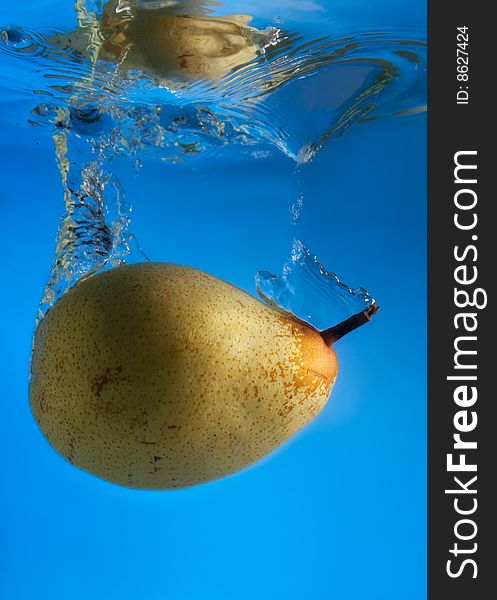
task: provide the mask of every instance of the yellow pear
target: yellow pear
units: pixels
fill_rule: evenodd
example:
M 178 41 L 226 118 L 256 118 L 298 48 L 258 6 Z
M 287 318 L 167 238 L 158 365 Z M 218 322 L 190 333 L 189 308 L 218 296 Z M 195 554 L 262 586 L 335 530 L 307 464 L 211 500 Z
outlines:
M 147 8 L 136 2 L 131 4 L 129 10 L 120 9 L 118 0 L 110 0 L 104 5 L 101 17 L 80 9 L 81 24 L 79 28 L 66 34 L 56 34 L 47 38 L 50 44 L 88 56 L 92 61 L 103 60 L 118 64 L 121 70 L 138 70 L 173 89 L 180 84 L 194 80 L 205 80 L 218 81 L 233 70 L 249 62 L 258 56 L 260 49 L 256 40 L 262 41 L 267 34 L 248 25 L 252 18 L 248 15 L 235 14 L 216 16 L 205 14 L 194 4 L 187 3 L 182 11 L 180 2 L 151 8 Z
M 51 445 L 71 463 L 95 475 L 122 486 L 144 489 L 166 489 L 187 487 L 234 473 L 267 455 L 315 417 L 325 405 L 337 374 L 337 360 L 330 344 L 348 331 L 367 321 L 376 309 L 375 305 L 322 334 L 305 323 L 272 308 L 226 282 L 195 269 L 164 263 L 142 263 L 114 268 L 79 282 L 55 303 L 36 329 L 31 366 L 30 403 L 35 420 Z
M 139 69 L 162 79 L 173 76 L 178 76 L 183 79 L 204 79 L 219 80 L 234 68 L 256 58 L 258 49 L 253 38 L 252 29 L 247 26 L 252 17 L 245 15 L 210 16 L 192 11 L 191 7 L 183 12 L 176 6 L 155 9 L 145 8 L 138 4 L 133 5 L 131 12 L 121 11 L 116 13 L 116 0 L 110 0 L 105 6 L 100 25 L 100 34 L 104 40 L 100 48 L 99 58 L 119 63 L 123 69 Z

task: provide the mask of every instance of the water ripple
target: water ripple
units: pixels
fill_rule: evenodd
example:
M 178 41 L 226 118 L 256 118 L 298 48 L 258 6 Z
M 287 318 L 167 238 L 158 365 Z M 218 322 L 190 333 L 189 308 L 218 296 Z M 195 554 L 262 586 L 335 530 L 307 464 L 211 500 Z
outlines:
M 359 33 L 335 39 L 325 36 L 313 39 L 269 26 L 264 31 L 246 27 L 242 32 L 250 38 L 249 46 L 254 48 L 251 59 L 233 66 L 217 79 L 203 76 L 181 77 L 174 70 L 168 75 L 146 67 L 125 68 L 122 60 L 113 61 L 100 51 L 93 55 L 85 49 L 89 34 L 82 28 L 74 31 L 56 30 L 40 33 L 18 27 L 5 27 L 0 34 L 0 53 L 9 56 L 10 78 L 6 78 L 3 87 L 30 77 L 25 68 L 12 64 L 13 57 L 30 60 L 36 87 L 24 87 L 25 100 L 37 94 L 40 107 L 51 104 L 59 108 L 69 105 L 77 108 L 71 120 L 73 124 L 86 105 L 97 105 L 99 111 L 108 113 L 107 126 L 123 130 L 114 137 L 139 137 L 136 128 L 140 119 L 129 118 L 130 110 L 139 110 L 149 129 L 151 125 L 150 114 L 160 109 L 163 115 L 176 111 L 179 119 L 185 110 L 190 113 L 185 131 L 175 126 L 177 137 L 173 137 L 170 125 L 164 126 L 164 118 L 156 120 L 154 136 L 144 136 L 142 150 L 150 155 L 147 139 L 151 139 L 158 158 L 168 157 L 173 147 L 179 149 L 176 158 L 199 153 L 184 151 L 178 136 L 189 135 L 201 137 L 204 143 L 194 142 L 193 147 L 207 149 L 209 135 L 213 146 L 223 145 L 230 137 L 241 143 L 270 143 L 298 162 L 307 162 L 330 137 L 340 135 L 357 122 L 382 116 L 398 116 L 416 114 L 425 108 L 425 45 L 421 31 L 418 39 L 390 35 L 386 32 Z M 316 96 L 317 112 L 329 111 L 328 117 L 313 133 L 313 140 L 300 136 L 298 115 L 291 115 L 285 105 L 286 87 L 293 86 L 296 90 L 304 79 L 310 95 Z M 191 112 L 208 111 L 216 125 L 206 133 L 203 122 L 191 118 Z M 41 125 L 43 116 L 58 112 L 31 106 L 29 123 Z M 362 67 L 363 78 L 350 88 L 348 98 L 341 98 L 344 83 L 351 79 L 355 70 Z M 93 39 L 98 50 L 107 41 L 99 31 Z M 306 115 L 313 112 L 314 106 L 306 106 Z
M 33 31 L 19 27 L 7 27 L 0 32 L 0 41 L 2 50 L 8 54 L 24 56 L 26 59 L 43 53 L 45 48 L 44 43 L 43 36 Z

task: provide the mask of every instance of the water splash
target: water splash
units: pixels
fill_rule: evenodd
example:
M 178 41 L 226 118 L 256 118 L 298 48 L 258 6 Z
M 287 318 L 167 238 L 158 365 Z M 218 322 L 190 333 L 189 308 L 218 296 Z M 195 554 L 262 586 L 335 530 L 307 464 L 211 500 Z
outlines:
M 239 16 L 221 17 L 209 15 L 208 3 L 160 2 L 161 10 L 157 10 L 157 2 L 140 4 L 143 13 L 161 16 L 170 27 L 180 27 L 170 20 L 193 9 L 195 15 L 187 21 L 201 23 L 205 37 L 213 44 L 218 43 L 220 23 L 232 23 L 241 51 L 233 51 L 223 63 L 218 55 L 202 63 L 187 64 L 182 70 L 173 62 L 162 65 L 131 52 L 122 39 L 137 3 L 114 1 L 116 11 L 109 17 L 109 5 L 95 0 L 85 3 L 79 0 L 78 28 L 72 31 L 54 30 L 36 33 L 18 28 L 5 28 L 0 36 L 0 52 L 29 59 L 35 87 L 24 90 L 25 102 L 32 102 L 32 93 L 36 92 L 40 106 L 94 106 L 109 118 L 106 126 L 115 130 L 115 137 L 140 139 L 135 150 L 159 159 L 184 160 L 228 143 L 272 146 L 299 163 L 309 162 L 328 139 L 344 134 L 355 123 L 374 118 L 412 114 L 425 109 L 425 43 L 397 30 L 394 36 L 387 32 L 359 33 L 346 36 L 312 38 L 269 25 L 264 29 L 252 27 Z M 139 29 L 155 21 L 143 21 L 132 39 L 144 43 Z M 139 126 L 144 120 L 151 135 L 142 135 Z M 42 119 L 29 117 L 31 123 L 42 124 Z M 28 61 L 23 61 L 16 67 L 22 71 Z M 153 121 L 151 115 L 158 112 L 163 116 Z M 194 140 L 183 144 L 184 137 Z
M 38 311 L 37 324 L 46 313 L 65 292 L 79 281 L 99 271 L 125 264 L 147 261 L 147 257 L 140 247 L 134 235 L 128 231 L 132 208 L 119 181 L 112 173 L 111 166 L 113 155 L 108 150 L 108 141 L 102 137 L 87 141 L 71 133 L 64 124 L 70 116 L 59 114 L 60 127 L 54 134 L 55 151 L 64 194 L 65 212 L 58 229 L 55 253 L 49 278 L 44 290 Z
M 290 258 L 284 265 L 282 273 L 279 277 L 267 271 L 260 271 L 256 277 L 256 285 L 259 295 L 269 304 L 291 314 L 321 330 L 328 328 L 335 323 L 340 322 L 354 314 L 361 312 L 376 302 L 367 290 L 361 287 L 352 289 L 340 280 L 336 273 L 326 271 L 316 256 L 312 254 L 302 241 L 295 239 Z
M 50 278 L 42 298 L 39 319 L 73 283 L 99 270 L 146 258 L 128 229 L 132 209 L 110 167 L 116 157 L 123 156 L 140 161 L 146 157 L 175 163 L 215 152 L 225 145 L 255 146 L 250 155 L 264 159 L 271 151 L 282 152 L 300 166 L 311 161 L 324 144 L 365 120 L 417 114 L 425 109 L 426 49 L 423 31 L 395 29 L 395 33 L 358 31 L 334 37 L 314 37 L 286 30 L 282 21 L 257 28 L 250 25 L 251 18 L 244 15 L 220 16 L 221 3 L 178 0 L 76 0 L 77 28 L 38 31 L 13 26 L 0 29 L 0 61 L 9 60 L 0 88 L 0 104 L 10 88 L 17 90 L 18 110 L 25 110 L 28 124 L 52 128 L 64 192 L 65 214 L 58 231 L 56 252 Z M 257 275 L 258 291 L 269 301 L 322 329 L 374 302 L 365 289 L 351 290 L 325 269 L 301 242 L 297 241 L 280 278 L 263 271 Z M 202 52 L 181 54 L 175 47 L 177 62 L 149 60 L 147 52 L 141 53 L 158 22 L 176 32 L 181 44 L 181 28 L 201 27 L 204 37 L 223 52 L 206 61 Z M 304 207 L 302 193 L 291 207 L 292 223 L 296 224 Z M 330 315 L 333 306 L 344 314 Z M 9 111 L 0 111 L 7 120 Z

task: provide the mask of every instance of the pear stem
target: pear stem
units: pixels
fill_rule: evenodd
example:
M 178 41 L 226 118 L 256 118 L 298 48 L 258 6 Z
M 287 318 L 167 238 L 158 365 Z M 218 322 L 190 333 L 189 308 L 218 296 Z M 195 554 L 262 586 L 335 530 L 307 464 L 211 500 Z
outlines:
M 340 323 L 332 327 L 321 332 L 321 336 L 327 345 L 330 346 L 347 334 L 359 327 L 370 321 L 372 317 L 380 308 L 375 304 L 372 304 L 364 310 L 352 316 Z

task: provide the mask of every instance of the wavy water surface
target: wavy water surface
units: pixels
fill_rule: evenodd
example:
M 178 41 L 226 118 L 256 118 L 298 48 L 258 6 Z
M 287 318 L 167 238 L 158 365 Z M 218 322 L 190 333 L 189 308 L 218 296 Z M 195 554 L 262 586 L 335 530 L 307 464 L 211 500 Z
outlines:
M 425 109 L 426 49 L 424 31 L 393 26 L 389 31 L 355 31 L 319 34 L 287 28 L 281 19 L 265 22 L 240 13 L 233 15 L 221 3 L 167 0 L 77 0 L 74 25 L 36 30 L 12 24 L 0 27 L 0 64 L 5 74 L 0 84 L 0 107 L 4 120 L 46 127 L 52 132 L 64 192 L 65 214 L 60 224 L 52 272 L 42 300 L 39 317 L 77 280 L 100 269 L 145 258 L 128 229 L 131 209 L 121 186 L 112 173 L 112 161 L 119 156 L 178 162 L 204 156 L 227 144 L 271 148 L 300 164 L 311 161 L 323 144 L 364 120 L 417 114 Z M 373 300 L 365 291 L 352 291 L 328 273 L 298 240 L 281 278 L 259 273 L 258 288 L 267 299 L 304 318 L 319 322 L 319 317 L 295 305 L 295 288 L 314 290 L 317 279 L 326 298 L 349 299 L 352 306 Z M 297 219 L 303 199 L 293 205 Z

